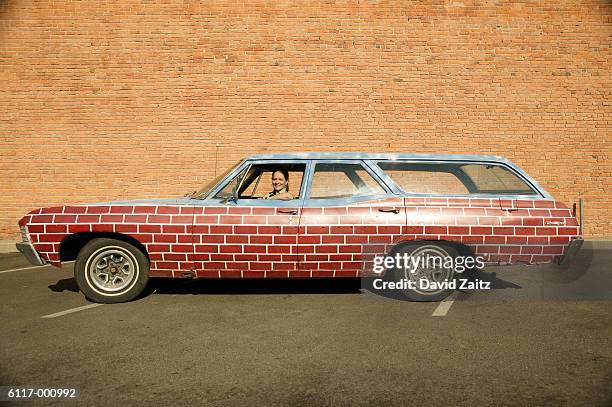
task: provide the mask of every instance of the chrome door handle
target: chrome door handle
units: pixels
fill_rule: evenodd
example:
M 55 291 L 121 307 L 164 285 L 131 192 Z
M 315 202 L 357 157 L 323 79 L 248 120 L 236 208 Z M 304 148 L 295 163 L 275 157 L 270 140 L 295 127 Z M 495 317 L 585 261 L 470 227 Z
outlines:
M 400 209 L 395 207 L 384 207 L 382 208 L 378 208 L 378 210 L 379 212 L 394 213 L 398 214 L 400 211 Z

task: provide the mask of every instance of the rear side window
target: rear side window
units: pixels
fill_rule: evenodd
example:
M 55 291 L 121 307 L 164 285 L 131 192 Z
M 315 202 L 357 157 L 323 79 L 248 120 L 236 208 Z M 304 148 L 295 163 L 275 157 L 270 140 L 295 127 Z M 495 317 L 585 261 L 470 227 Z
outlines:
M 423 163 L 388 161 L 379 161 L 378 165 L 404 192 L 420 194 L 474 195 L 485 194 L 516 195 L 539 195 L 523 179 L 505 166 L 492 164 L 442 163 Z
M 374 180 L 360 164 L 338 163 L 317 163 L 313 175 L 310 199 L 326 199 L 349 198 L 360 196 L 368 196 L 385 193 L 384 189 Z

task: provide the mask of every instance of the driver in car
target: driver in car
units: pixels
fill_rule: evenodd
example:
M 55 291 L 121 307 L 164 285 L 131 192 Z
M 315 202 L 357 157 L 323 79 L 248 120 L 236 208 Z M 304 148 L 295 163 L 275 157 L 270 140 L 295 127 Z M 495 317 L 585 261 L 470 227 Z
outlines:
M 271 199 L 290 200 L 295 198 L 289 191 L 289 187 L 288 183 L 289 179 L 289 174 L 287 170 L 283 169 L 279 169 L 272 173 L 272 183 L 273 191 L 270 192 L 262 197 L 262 199 Z

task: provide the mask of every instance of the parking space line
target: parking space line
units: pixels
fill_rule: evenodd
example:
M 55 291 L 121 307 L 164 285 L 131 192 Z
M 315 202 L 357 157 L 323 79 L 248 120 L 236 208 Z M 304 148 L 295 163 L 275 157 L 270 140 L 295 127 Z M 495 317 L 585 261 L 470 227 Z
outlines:
M 52 265 L 48 264 L 44 264 L 46 265 L 37 266 L 33 266 L 20 268 L 5 270 L 0 271 L 0 274 L 2 274 L 16 271 L 27 270 L 31 269 L 42 268 L 47 267 Z M 74 263 L 74 261 L 70 261 L 66 262 L 62 262 L 62 264 L 65 264 Z
M 42 316 L 40 317 L 46 319 L 53 318 L 54 318 L 73 313 L 92 308 L 104 305 L 105 304 L 96 303 L 78 307 L 59 312 L 47 315 Z
M 17 271 L 32 269 L 46 267 L 50 265 L 43 265 L 41 266 L 36 266 L 26 267 L 14 269 L 0 271 L 0 274 L 12 272 Z
M 432 316 L 446 316 L 451 307 L 456 299 L 458 297 L 459 293 L 458 291 L 454 291 L 451 295 L 441 302 L 439 304 L 432 314 Z

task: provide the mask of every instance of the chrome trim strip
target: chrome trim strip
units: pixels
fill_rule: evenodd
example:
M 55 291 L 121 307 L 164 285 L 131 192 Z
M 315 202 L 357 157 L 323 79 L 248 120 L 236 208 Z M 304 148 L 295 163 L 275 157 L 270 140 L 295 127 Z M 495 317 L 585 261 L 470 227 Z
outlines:
M 290 159 L 310 160 L 314 159 L 329 160 L 374 160 L 378 159 L 397 160 L 403 160 L 407 159 L 414 160 L 442 160 L 449 161 L 453 160 L 470 161 L 488 161 L 510 163 L 510 161 L 500 156 L 471 155 L 451 154 L 420 154 L 398 153 L 376 153 L 354 152 L 298 152 L 292 153 L 260 154 L 247 157 L 247 159 L 256 160 L 267 160 Z
M 40 266 L 46 264 L 44 260 L 43 260 L 30 242 L 20 242 L 15 244 L 18 251 L 22 253 L 26 258 L 30 264 Z
M 583 245 L 584 241 L 582 237 L 577 237 L 569 243 L 566 249 L 565 253 L 559 260 L 559 265 L 565 265 L 572 261 L 572 260 L 576 255 Z

